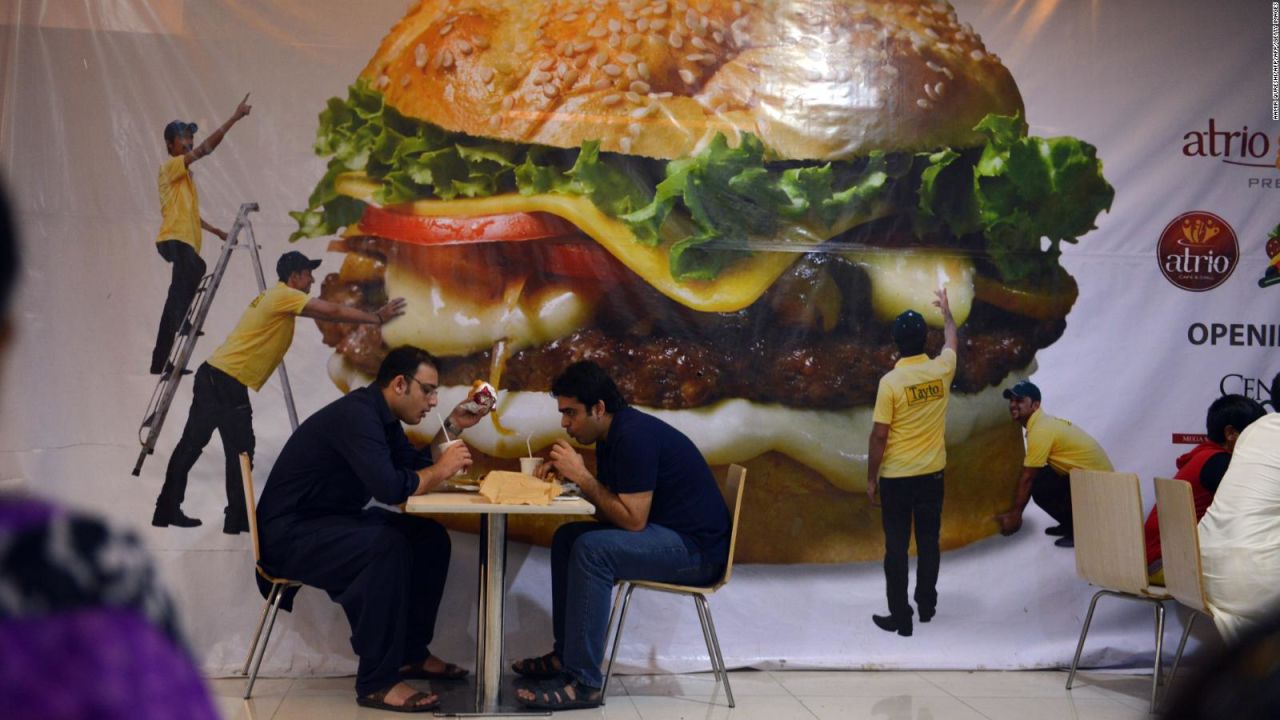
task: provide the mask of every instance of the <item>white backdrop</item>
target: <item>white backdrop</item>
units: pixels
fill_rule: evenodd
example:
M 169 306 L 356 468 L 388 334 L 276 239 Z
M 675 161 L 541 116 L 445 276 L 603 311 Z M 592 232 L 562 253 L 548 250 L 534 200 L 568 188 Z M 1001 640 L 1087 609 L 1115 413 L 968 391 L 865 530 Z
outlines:
M 216 437 L 192 473 L 186 507 L 207 523 L 196 531 L 159 530 L 147 523 L 191 396 L 184 384 L 158 445 L 139 479 L 129 476 L 138 450 L 135 429 L 155 382 L 145 369 L 169 272 L 152 247 L 158 219 L 154 172 L 165 155 L 159 131 L 172 118 L 195 120 L 206 133 L 227 117 L 246 90 L 254 112 L 196 169 L 205 219 L 226 229 L 241 201 L 261 204 L 253 223 L 267 259 L 279 256 L 294 225 L 285 212 L 301 208 L 324 164 L 311 153 L 317 114 L 329 96 L 342 95 L 406 5 L 406 1 L 103 0 L 87 3 L 10 0 L 0 6 L 0 160 L 25 239 L 23 285 L 15 307 L 20 332 L 6 369 L 0 430 L 0 476 L 25 478 L 33 490 L 107 515 L 145 537 L 181 607 L 190 639 L 205 670 L 221 674 L 239 666 L 262 601 L 253 588 L 248 538 L 223 535 L 214 519 L 222 505 L 223 461 Z M 1280 223 L 1280 170 L 1223 163 L 1223 159 L 1275 164 L 1280 124 L 1271 119 L 1271 3 L 987 1 L 965 0 L 956 8 L 1010 68 L 1023 94 L 1033 135 L 1073 135 L 1096 145 L 1117 200 L 1080 246 L 1067 246 L 1064 263 L 1081 287 L 1063 338 L 1036 356 L 1046 412 L 1071 419 L 1103 442 L 1117 467 L 1149 477 L 1174 472 L 1172 434 L 1203 432 L 1204 409 L 1219 392 L 1242 390 L 1225 376 L 1268 379 L 1280 369 L 1276 346 L 1193 344 L 1187 337 L 1193 323 L 1280 323 L 1280 286 L 1260 289 L 1268 230 Z M 757 667 L 1002 668 L 1054 666 L 1068 663 L 1091 590 L 1075 576 L 1072 553 L 1054 548 L 1040 532 L 1047 519 L 1034 509 L 1022 534 L 992 538 L 943 556 L 938 619 L 908 640 L 876 630 L 867 616 L 884 608 L 880 565 L 744 566 L 713 604 L 728 665 Z M 1210 292 L 1188 293 L 1164 280 L 1155 247 L 1164 225 L 1191 209 L 1214 212 L 1239 234 L 1240 263 L 1228 281 Z M 279 624 L 264 674 L 353 673 L 345 622 L 337 606 L 311 589 Z M 706 666 L 693 608 L 672 612 L 674 599 L 638 596 L 622 658 L 627 666 L 681 670 Z M 546 550 L 511 548 L 508 652 L 516 657 L 545 651 L 550 639 Z M 434 652 L 466 661 L 473 649 L 475 537 L 455 534 L 454 562 Z M 1103 604 L 1085 657 L 1088 664 L 1130 664 L 1150 659 L 1151 627 L 1147 609 Z M 330 354 L 312 323 L 301 322 L 287 360 L 301 417 L 337 397 L 323 367 Z M 255 292 L 247 257 L 235 257 L 192 365 L 206 358 Z M 1268 157 L 1187 157 L 1184 135 L 1207 131 L 1211 118 L 1219 127 L 1265 134 Z M 288 422 L 274 377 L 253 399 L 262 477 L 287 437 Z M 299 248 L 319 257 L 326 241 L 313 240 Z M 212 267 L 217 241 L 210 241 L 204 255 Z M 322 271 L 337 270 L 330 254 Z

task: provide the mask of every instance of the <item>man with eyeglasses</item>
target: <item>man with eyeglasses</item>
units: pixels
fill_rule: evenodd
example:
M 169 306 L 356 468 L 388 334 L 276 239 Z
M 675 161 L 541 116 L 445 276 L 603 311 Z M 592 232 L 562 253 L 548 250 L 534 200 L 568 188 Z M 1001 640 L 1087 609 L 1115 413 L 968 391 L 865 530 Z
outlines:
M 228 338 L 196 372 L 194 379 L 193 400 L 184 432 L 169 461 L 152 520 L 154 526 L 196 527 L 202 524 L 199 519 L 189 517 L 181 511 L 189 474 L 216 429 L 220 434 L 224 451 L 227 506 L 224 512 L 223 533 L 232 534 L 249 531 L 238 455 L 243 452 L 253 456 L 255 445 L 248 388 L 258 392 L 281 362 L 292 341 L 297 315 L 323 321 L 382 325 L 405 313 L 405 300 L 398 298 L 371 312 L 308 296 L 315 279 L 311 273 L 322 261 L 310 259 L 294 250 L 281 255 L 276 266 L 279 283 L 256 296 Z
M 436 358 L 419 348 L 403 347 L 392 350 L 383 360 L 374 383 L 351 392 L 311 415 L 288 440 L 270 473 L 257 507 L 262 566 L 267 572 L 325 590 L 344 610 L 350 623 L 352 648 L 359 658 L 356 691 L 359 705 L 403 712 L 421 712 L 436 706 L 437 694 L 416 692 L 403 679 L 462 679 L 466 671 L 431 654 L 429 648 L 451 556 L 448 532 L 436 521 L 368 506 L 370 499 L 396 506 L 411 496 L 427 493 L 473 462 L 465 443 L 452 444 L 432 458 L 432 447 L 414 448 L 401 424 L 417 425 L 437 404 L 438 371 Z M 473 413 L 465 398 L 444 421 L 451 437 L 477 423 L 488 409 Z M 431 446 L 445 439 L 443 427 Z

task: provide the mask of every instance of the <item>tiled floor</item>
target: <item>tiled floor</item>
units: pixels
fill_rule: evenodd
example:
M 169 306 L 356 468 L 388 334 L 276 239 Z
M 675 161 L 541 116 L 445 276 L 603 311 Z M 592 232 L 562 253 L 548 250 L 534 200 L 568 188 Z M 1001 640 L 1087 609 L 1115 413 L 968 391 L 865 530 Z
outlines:
M 770 720 L 810 719 L 939 720 L 1145 720 L 1151 676 L 1081 672 L 1072 691 L 1065 690 L 1065 671 L 969 672 L 736 671 L 729 675 L 738 707 L 730 711 L 710 674 L 623 676 L 611 690 L 607 705 L 599 709 L 557 713 L 557 717 L 645 720 L 736 718 Z M 352 677 L 315 679 L 258 679 L 252 701 L 241 701 L 244 679 L 229 678 L 210 681 L 223 716 L 228 720 L 316 720 L 401 717 L 405 715 L 360 709 L 353 700 Z

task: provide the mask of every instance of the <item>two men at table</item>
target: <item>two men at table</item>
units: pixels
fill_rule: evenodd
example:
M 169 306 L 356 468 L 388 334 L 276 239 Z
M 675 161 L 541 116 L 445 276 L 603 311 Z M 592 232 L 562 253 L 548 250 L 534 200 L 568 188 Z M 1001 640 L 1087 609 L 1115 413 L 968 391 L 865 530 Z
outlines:
M 620 579 L 647 580 L 696 585 L 713 583 L 722 573 L 727 560 L 731 525 L 729 510 L 702 455 L 686 436 L 660 419 L 628 407 L 612 378 L 596 364 L 585 360 L 569 366 L 552 384 L 563 426 L 571 438 L 583 445 L 595 445 L 596 473 L 589 471 L 582 455 L 568 442 L 560 439 L 549 451 L 549 463 L 564 479 L 578 484 L 583 496 L 597 508 L 597 522 L 570 523 L 556 531 L 551 550 L 554 647 L 549 654 L 516 662 L 512 667 L 519 675 L 545 681 L 519 690 L 517 696 L 527 706 L 556 710 L 600 705 L 603 681 L 601 671 L 613 585 Z
M 1008 401 L 1011 418 L 1026 429 L 1026 454 L 1012 505 L 1007 511 L 996 516 L 1002 535 L 1011 535 L 1021 528 L 1025 507 L 1032 500 L 1058 523 L 1046 529 L 1045 534 L 1060 536 L 1054 544 L 1060 547 L 1074 547 L 1074 539 L 1069 474 L 1072 469 L 1110 471 L 1114 469 L 1106 453 L 1098 442 L 1070 421 L 1049 415 L 1041 410 L 1041 390 L 1030 381 L 1024 380 L 1003 391 L 1003 397 Z
M 432 461 L 431 448 L 417 449 L 408 440 L 401 423 L 416 425 L 437 405 L 438 370 L 436 360 L 425 351 L 406 346 L 391 351 L 382 362 L 374 384 L 353 391 L 316 412 L 289 438 L 271 471 L 257 506 L 263 568 L 269 573 L 325 590 L 343 609 L 352 628 L 351 644 L 360 661 L 356 681 L 357 702 L 363 706 L 402 711 L 426 711 L 438 704 L 438 695 L 416 691 L 402 680 L 418 678 L 455 679 L 466 672 L 431 655 L 428 649 L 448 571 L 451 547 L 447 531 L 436 521 L 367 506 L 371 498 L 392 506 L 433 489 L 472 462 L 465 443 L 451 445 Z M 458 405 L 444 422 L 452 434 L 476 424 L 482 418 Z

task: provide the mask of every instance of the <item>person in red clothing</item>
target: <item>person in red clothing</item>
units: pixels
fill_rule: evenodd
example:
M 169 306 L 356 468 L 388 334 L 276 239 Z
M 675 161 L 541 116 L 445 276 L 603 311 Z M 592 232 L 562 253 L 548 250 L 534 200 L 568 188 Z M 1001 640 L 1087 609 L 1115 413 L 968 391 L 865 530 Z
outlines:
M 1245 428 L 1266 413 L 1265 407 L 1244 395 L 1228 394 L 1218 398 L 1209 406 L 1206 421 L 1208 439 L 1177 459 L 1178 473 L 1173 477 L 1189 482 L 1192 487 L 1197 519 L 1203 516 L 1209 506 L 1227 468 L 1236 439 Z M 1153 505 L 1144 525 L 1148 571 L 1153 584 L 1163 584 L 1162 558 L 1157 510 Z

